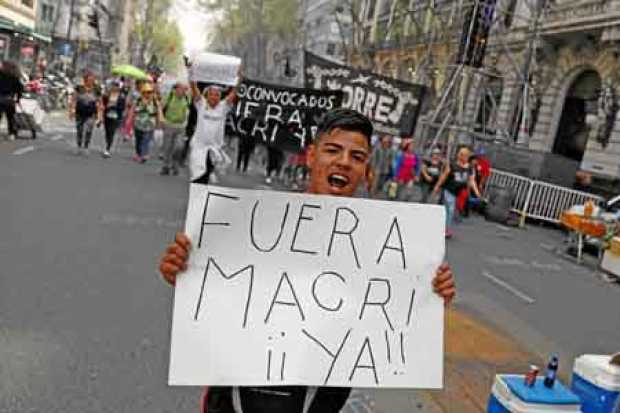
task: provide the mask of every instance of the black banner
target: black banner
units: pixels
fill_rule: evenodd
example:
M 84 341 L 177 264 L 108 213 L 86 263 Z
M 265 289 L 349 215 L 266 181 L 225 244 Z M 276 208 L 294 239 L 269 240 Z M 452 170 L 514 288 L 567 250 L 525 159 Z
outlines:
M 322 58 L 306 51 L 305 56 L 305 86 L 309 88 L 318 89 L 341 90 L 344 94 L 342 106 L 353 109 L 369 117 L 378 132 L 394 135 L 412 135 L 415 127 L 426 89 L 423 85 L 413 84 L 379 75 L 371 72 L 341 65 Z
M 286 87 L 259 82 L 246 79 L 238 88 L 239 101 L 229 117 L 227 125 L 229 133 L 237 135 L 241 138 L 254 138 L 259 142 L 278 147 L 284 150 L 297 151 L 309 144 L 316 133 L 317 125 L 322 115 L 327 111 L 341 106 L 343 93 L 336 91 L 326 91 Z

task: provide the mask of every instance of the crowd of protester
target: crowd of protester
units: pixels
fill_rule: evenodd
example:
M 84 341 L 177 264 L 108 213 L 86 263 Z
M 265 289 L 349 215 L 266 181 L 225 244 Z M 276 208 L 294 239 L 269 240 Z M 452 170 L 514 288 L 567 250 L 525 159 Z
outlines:
M 393 200 L 404 202 L 416 202 L 445 205 L 446 211 L 446 237 L 452 237 L 454 225 L 463 218 L 469 215 L 470 210 L 479 208 L 483 202 L 482 194 L 486 181 L 490 175 L 490 164 L 482 148 L 475 152 L 469 147 L 464 145 L 457 148 L 453 158 L 448 157 L 444 147 L 436 146 L 425 152 L 429 156 L 422 156 L 415 149 L 415 140 L 411 137 L 402 137 L 397 140 L 387 134 L 379 138 L 374 146 L 371 159 L 373 178 L 369 184 L 369 193 L 372 198 Z

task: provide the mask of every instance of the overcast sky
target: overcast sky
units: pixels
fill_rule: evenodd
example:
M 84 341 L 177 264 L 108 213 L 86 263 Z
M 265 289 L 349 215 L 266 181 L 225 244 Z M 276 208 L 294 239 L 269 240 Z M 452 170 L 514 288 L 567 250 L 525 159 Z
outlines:
M 173 12 L 177 20 L 178 25 L 183 35 L 185 51 L 188 54 L 198 51 L 204 51 L 206 46 L 206 40 L 210 24 L 210 16 L 195 6 L 195 0 L 174 0 L 173 5 Z

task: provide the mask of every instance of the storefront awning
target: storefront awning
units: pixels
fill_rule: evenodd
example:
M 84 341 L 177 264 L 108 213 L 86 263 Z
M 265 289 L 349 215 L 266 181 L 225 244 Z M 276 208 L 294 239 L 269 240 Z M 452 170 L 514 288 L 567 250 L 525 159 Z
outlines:
M 0 17 L 0 29 L 16 32 L 20 33 L 24 35 L 31 36 L 36 39 L 43 42 L 51 43 L 52 39 L 50 36 L 46 35 L 28 27 L 20 25 L 17 25 L 12 21 L 2 17 Z

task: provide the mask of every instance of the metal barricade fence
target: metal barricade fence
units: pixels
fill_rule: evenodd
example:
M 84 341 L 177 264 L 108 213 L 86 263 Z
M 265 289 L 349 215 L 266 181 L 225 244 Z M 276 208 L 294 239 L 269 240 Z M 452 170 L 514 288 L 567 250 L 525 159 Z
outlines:
M 588 201 L 592 201 L 596 204 L 602 204 L 605 200 L 601 197 L 596 195 L 559 186 L 539 181 L 535 181 L 533 185 L 532 191 L 526 211 L 529 218 L 555 223 L 559 223 L 562 212 L 567 210 L 574 205 L 583 205 Z
M 491 188 L 499 186 L 509 188 L 515 193 L 512 204 L 512 210 L 520 215 L 520 225 L 524 227 L 526 218 L 530 218 L 558 224 L 562 213 L 574 205 L 583 204 L 590 200 L 601 205 L 605 200 L 600 196 L 555 185 L 540 181 L 532 180 L 522 176 L 499 170 L 493 169 L 484 189 L 484 195 L 487 196 Z

